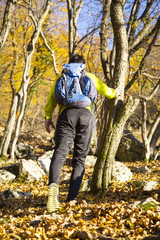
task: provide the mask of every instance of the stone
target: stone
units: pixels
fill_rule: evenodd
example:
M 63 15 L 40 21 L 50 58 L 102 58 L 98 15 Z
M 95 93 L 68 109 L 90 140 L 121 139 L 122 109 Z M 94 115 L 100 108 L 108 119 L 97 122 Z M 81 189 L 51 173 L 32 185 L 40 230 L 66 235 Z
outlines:
M 48 174 L 49 172 L 49 170 L 51 159 L 53 155 L 53 152 L 55 151 L 47 151 L 45 154 L 38 158 L 38 161 L 42 168 L 43 168 L 44 172 Z
M 17 199 L 26 197 L 30 197 L 31 195 L 31 193 L 29 192 L 21 192 L 17 191 L 14 189 L 9 189 L 5 190 L 6 191 L 0 193 L 1 199 L 14 199 L 12 198 Z
M 95 163 L 96 163 L 97 157 L 96 157 L 92 155 L 88 155 L 86 158 L 85 165 L 90 167 L 94 167 Z
M 124 182 L 131 180 L 132 178 L 132 173 L 128 167 L 124 164 L 120 162 L 116 161 L 115 162 L 113 169 L 113 173 L 114 181 L 121 182 L 119 183 Z
M 77 238 L 83 240 L 89 240 L 93 239 L 92 235 L 88 232 L 84 231 L 80 231 L 78 229 L 74 234 L 76 239 Z
M 159 204 L 159 202 L 158 202 L 154 199 L 151 197 L 148 198 L 140 202 L 139 205 L 141 207 L 145 209 L 143 210 L 147 210 L 151 207 L 154 207 L 156 209 Z
M 131 170 L 133 172 L 138 172 L 136 173 L 140 172 L 145 173 L 150 172 L 150 170 L 147 166 L 143 166 L 141 167 L 132 167 Z
M 19 143 L 16 145 L 15 154 L 19 159 L 26 158 L 24 159 L 29 159 L 31 156 L 33 151 L 33 147 L 30 146 L 23 143 Z
M 137 206 L 144 208 L 146 210 L 147 210 L 151 207 L 153 207 L 157 208 L 159 206 L 159 202 L 154 199 L 151 197 L 149 197 L 149 198 L 137 201 L 133 201 L 135 202 L 129 204 L 128 206 L 132 208 L 139 207 Z
M 143 148 L 143 144 L 137 139 L 134 136 L 129 130 L 124 130 L 122 139 L 121 139 L 118 150 L 116 156 L 116 160 L 125 162 L 126 161 L 132 162 L 136 161 L 140 161 L 141 159 L 142 152 Z
M 0 171 L 0 180 L 1 184 L 3 182 L 13 181 L 16 177 L 16 176 L 8 171 L 7 171 L 3 169 L 1 170 Z
M 157 188 L 158 184 L 158 181 L 147 181 L 149 182 L 144 182 L 143 191 L 150 191 Z
M 79 192 L 83 192 L 90 189 L 91 182 L 90 178 L 89 180 L 82 180 L 80 187 Z
M 97 157 L 92 155 L 88 155 L 86 158 L 85 163 L 85 165 L 90 167 L 94 167 L 95 163 L 96 163 Z M 72 159 L 69 159 L 67 158 L 65 163 L 69 166 L 72 166 Z
M 146 173 L 149 172 L 149 168 L 147 166 L 143 166 L 139 168 L 138 167 L 138 172 Z
M 45 173 L 41 167 L 37 164 L 38 163 L 32 160 L 27 160 L 23 159 L 20 161 L 19 174 L 21 175 L 25 174 L 28 180 L 31 181 L 36 181 L 34 180 L 39 181 L 41 177 L 42 178 Z
M 9 172 L 16 176 L 16 178 L 19 174 L 19 164 L 18 163 L 14 163 L 16 164 L 12 164 L 4 167 L 2 168 Z

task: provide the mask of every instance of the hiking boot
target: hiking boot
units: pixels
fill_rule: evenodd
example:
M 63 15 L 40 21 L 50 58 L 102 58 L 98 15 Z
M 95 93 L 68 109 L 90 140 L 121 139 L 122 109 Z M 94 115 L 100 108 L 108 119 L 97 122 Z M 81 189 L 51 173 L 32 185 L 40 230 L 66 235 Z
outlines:
M 58 198 L 59 190 L 57 184 L 53 183 L 49 185 L 48 194 L 47 209 L 48 213 L 51 213 L 56 211 L 60 208 Z

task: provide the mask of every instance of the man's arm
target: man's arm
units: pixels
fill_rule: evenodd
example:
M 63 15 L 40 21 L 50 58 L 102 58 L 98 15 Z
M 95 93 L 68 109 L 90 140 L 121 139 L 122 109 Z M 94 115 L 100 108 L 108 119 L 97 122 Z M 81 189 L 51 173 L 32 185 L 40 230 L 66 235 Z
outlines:
M 114 91 L 114 89 L 109 87 L 98 78 L 93 74 L 86 72 L 86 76 L 87 75 L 92 79 L 99 94 L 103 95 L 108 98 L 110 99 L 114 98 L 122 93 L 122 89 L 120 88 L 116 88 Z
M 50 133 L 51 131 L 51 127 L 55 128 L 55 127 L 52 121 L 52 116 L 53 112 L 57 105 L 56 100 L 55 102 L 55 97 L 54 90 L 55 92 L 55 87 L 57 80 L 60 77 L 58 76 L 56 80 L 55 80 L 50 92 L 48 97 L 46 105 L 44 109 L 45 113 L 45 127 L 47 132 Z

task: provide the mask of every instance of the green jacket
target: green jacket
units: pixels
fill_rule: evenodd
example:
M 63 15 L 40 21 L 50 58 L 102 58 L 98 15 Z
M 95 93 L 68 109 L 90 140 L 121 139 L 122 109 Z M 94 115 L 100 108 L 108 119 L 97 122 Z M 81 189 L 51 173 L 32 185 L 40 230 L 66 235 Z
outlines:
M 87 75 L 92 79 L 99 94 L 103 95 L 108 98 L 111 99 L 115 97 L 116 95 L 116 94 L 115 90 L 109 87 L 105 84 L 98 78 L 93 74 L 86 72 L 86 76 Z M 54 83 L 49 94 L 46 105 L 44 111 L 45 109 L 45 118 L 48 119 L 52 119 L 52 114 L 57 105 L 56 101 L 55 100 L 55 93 L 54 95 L 55 90 L 55 86 L 57 81 L 60 76 L 59 74 L 54 82 Z M 59 105 L 59 114 L 63 113 L 62 112 L 66 107 L 63 105 Z M 91 107 L 87 107 L 91 112 Z

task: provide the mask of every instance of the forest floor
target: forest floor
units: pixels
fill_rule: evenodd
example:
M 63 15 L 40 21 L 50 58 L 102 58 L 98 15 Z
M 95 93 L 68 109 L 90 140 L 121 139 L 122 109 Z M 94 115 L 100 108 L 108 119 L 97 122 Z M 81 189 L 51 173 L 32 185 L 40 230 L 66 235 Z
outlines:
M 48 176 L 44 176 L 39 182 L 29 182 L 25 179 L 17 178 L 13 181 L 1 186 L 1 192 L 9 189 L 15 189 L 21 192 L 29 192 L 33 195 L 30 197 L 18 199 L 8 199 L 4 201 L 4 205 L 1 209 L 0 214 L 0 238 L 5 240 L 10 239 L 58 239 L 106 239 L 101 236 L 110 237 L 116 239 L 124 239 L 129 240 L 136 239 L 142 239 L 146 236 L 160 234 L 160 208 L 150 205 L 144 208 L 136 206 L 135 202 L 151 197 L 158 201 L 158 193 L 156 189 L 149 192 L 144 192 L 138 182 L 155 180 L 160 182 L 160 160 L 155 160 L 148 163 L 144 162 L 130 162 L 124 163 L 131 169 L 142 166 L 146 166 L 151 170 L 147 173 L 140 173 L 133 172 L 133 178 L 131 181 L 121 184 L 113 182 L 110 187 L 106 191 L 98 193 L 94 195 L 87 191 L 79 194 L 75 202 L 70 203 L 72 204 L 65 203 L 68 189 L 68 183 L 63 180 L 63 176 L 71 172 L 71 167 L 64 165 L 61 180 L 59 186 L 60 190 L 60 194 L 59 198 L 61 206 L 59 212 L 49 215 L 46 209 Z M 43 147 L 37 144 L 37 148 L 35 153 L 39 156 L 46 152 L 47 146 Z M 92 176 L 93 168 L 87 166 L 86 169 L 84 179 L 87 179 Z

